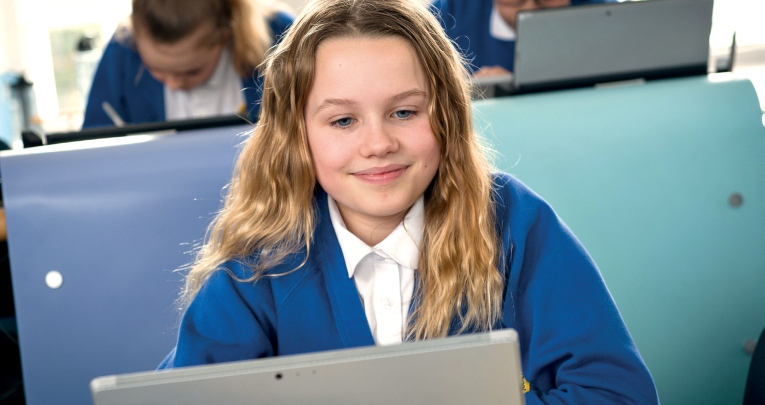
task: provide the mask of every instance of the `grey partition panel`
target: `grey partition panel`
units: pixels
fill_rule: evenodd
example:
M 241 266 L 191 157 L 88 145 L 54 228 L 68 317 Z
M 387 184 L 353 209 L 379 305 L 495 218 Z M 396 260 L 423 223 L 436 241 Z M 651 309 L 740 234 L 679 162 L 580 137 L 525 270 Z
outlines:
M 220 207 L 222 188 L 229 182 L 242 133 L 248 127 L 229 127 L 167 135 L 147 135 L 58 145 L 0 154 L 0 167 L 7 219 L 9 248 L 18 325 L 25 391 L 28 405 L 71 404 L 91 404 L 88 382 L 96 376 L 154 369 L 174 345 L 178 313 L 174 305 L 183 277 L 176 270 L 193 259 L 189 252 L 202 238 L 212 216 Z M 46 275 L 53 271 L 62 275 L 62 285 L 55 290 L 46 284 Z

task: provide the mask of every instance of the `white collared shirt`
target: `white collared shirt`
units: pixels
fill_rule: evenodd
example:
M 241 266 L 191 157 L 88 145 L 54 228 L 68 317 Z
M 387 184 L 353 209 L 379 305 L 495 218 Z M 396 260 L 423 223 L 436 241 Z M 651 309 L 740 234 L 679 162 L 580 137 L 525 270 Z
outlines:
M 225 46 L 220 55 L 218 62 L 212 75 L 206 82 L 190 90 L 172 90 L 164 86 L 166 120 L 177 120 L 234 114 L 239 113 L 245 102 L 244 95 L 242 91 L 242 80 L 234 68 L 229 49 Z
M 491 14 L 489 27 L 490 35 L 496 39 L 507 41 L 514 41 L 516 38 L 516 31 L 503 19 L 498 10 L 494 5 Z
M 383 241 L 371 248 L 347 229 L 335 201 L 330 196 L 328 199 L 331 221 L 344 256 L 349 276 L 353 278 L 362 301 L 368 323 L 376 344 L 385 345 L 402 343 L 414 287 L 414 271 L 418 268 L 419 255 L 424 223 L 424 204 L 422 195 L 410 209 L 402 222 Z

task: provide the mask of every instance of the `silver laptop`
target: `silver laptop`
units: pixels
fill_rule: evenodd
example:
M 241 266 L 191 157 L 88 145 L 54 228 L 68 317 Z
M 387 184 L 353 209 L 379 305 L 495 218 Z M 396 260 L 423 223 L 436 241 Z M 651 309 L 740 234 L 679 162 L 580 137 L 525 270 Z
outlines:
M 167 405 L 186 405 L 219 404 L 223 405 L 282 404 L 306 405 L 381 404 L 438 404 L 442 405 L 475 403 L 484 404 L 524 405 L 517 333 L 511 329 L 395 345 L 342 350 L 176 369 L 165 371 L 99 377 L 90 382 L 94 405 L 156 404 Z
M 517 18 L 517 35 L 513 79 L 514 93 L 589 85 L 623 80 L 664 78 L 707 73 L 713 0 L 649 0 L 548 9 L 520 12 Z

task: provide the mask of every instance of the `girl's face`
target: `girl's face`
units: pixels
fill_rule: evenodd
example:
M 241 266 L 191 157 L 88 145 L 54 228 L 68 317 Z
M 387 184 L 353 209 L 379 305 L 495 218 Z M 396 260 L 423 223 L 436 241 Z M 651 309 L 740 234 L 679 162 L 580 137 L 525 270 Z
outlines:
M 415 51 L 407 41 L 398 37 L 386 37 L 377 39 L 344 37 L 326 40 L 317 49 L 313 86 L 309 94 L 304 112 L 308 141 L 318 182 L 327 193 L 335 199 L 348 229 L 367 243 L 369 239 L 359 234 L 354 229 L 391 229 L 386 233 L 375 238 L 381 240 L 402 220 L 408 210 L 424 192 L 434 177 L 440 162 L 440 147 L 431 129 L 428 113 L 430 97 L 428 80 Z
M 172 90 L 190 90 L 206 82 L 212 75 L 216 67 L 223 47 L 223 43 L 209 47 L 199 45 L 206 36 L 212 35 L 214 29 L 212 24 L 204 24 L 188 35 L 176 42 L 168 44 L 155 41 L 145 34 L 135 36 L 136 46 L 143 62 L 146 67 L 157 80 Z

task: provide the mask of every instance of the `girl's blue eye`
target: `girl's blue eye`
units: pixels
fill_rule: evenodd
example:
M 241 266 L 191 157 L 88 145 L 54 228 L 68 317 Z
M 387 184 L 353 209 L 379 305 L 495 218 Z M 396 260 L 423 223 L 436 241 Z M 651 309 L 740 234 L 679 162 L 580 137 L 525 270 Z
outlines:
M 411 117 L 413 113 L 412 111 L 408 110 L 399 110 L 394 113 L 395 117 L 399 119 L 406 119 Z
M 342 118 L 335 121 L 334 124 L 339 127 L 341 128 L 345 128 L 351 125 L 353 121 L 352 118 L 345 117 L 347 118 Z

